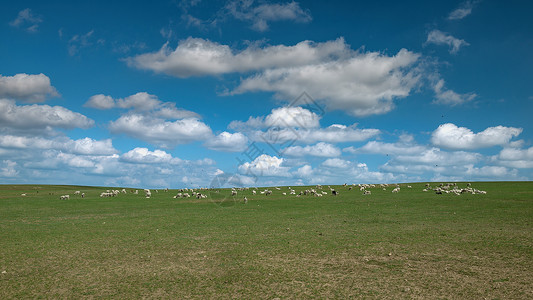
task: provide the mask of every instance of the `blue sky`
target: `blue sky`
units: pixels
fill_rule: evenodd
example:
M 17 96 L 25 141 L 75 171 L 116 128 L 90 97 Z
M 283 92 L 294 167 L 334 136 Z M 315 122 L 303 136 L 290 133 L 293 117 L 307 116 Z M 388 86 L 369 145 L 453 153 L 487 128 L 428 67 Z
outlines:
M 189 1 L 20 1 L 2 4 L 0 20 L 0 183 L 70 184 L 164 188 L 210 186 L 215 177 L 232 175 L 230 184 L 253 186 L 432 181 L 533 180 L 533 127 L 529 117 L 533 109 L 533 37 L 532 4 L 522 1 L 298 1 Z

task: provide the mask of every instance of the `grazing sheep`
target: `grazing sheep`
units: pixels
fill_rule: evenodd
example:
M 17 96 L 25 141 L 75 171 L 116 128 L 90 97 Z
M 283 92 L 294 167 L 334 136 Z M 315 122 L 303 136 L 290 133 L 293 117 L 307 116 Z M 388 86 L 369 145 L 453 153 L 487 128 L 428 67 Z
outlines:
M 248 201 L 247 197 L 244 197 L 244 203 L 246 204 Z
M 62 195 L 61 197 L 60 195 L 60 200 L 69 200 L 70 198 L 70 196 L 68 195 Z
M 83 199 L 85 197 L 85 193 L 82 193 L 81 196 Z
M 363 193 L 363 195 L 371 195 L 371 191 L 369 190 L 365 190 Z
M 252 190 L 252 194 L 255 195 L 256 195 L 256 190 Z
M 392 192 L 393 193 L 398 193 L 400 191 L 400 187 L 397 187 L 393 189 Z
M 146 198 L 150 198 L 151 196 L 151 191 L 148 189 L 144 189 L 145 195 Z
M 75 190 L 74 195 L 80 195 L 81 192 L 80 191 L 76 191 Z
M 237 191 L 236 190 L 232 190 L 231 196 L 236 196 L 237 195 Z
M 332 189 L 331 192 L 333 196 L 336 196 L 340 194 L 336 191 L 336 190 Z

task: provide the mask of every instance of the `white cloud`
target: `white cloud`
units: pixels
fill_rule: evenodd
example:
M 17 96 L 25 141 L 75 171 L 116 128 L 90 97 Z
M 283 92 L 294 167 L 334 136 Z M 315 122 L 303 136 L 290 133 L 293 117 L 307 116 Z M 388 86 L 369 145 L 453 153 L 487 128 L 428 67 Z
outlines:
M 42 22 L 42 18 L 33 14 L 33 12 L 28 8 L 22 10 L 18 13 L 17 18 L 10 22 L 9 23 L 10 26 L 18 28 L 22 28 L 28 32 L 32 33 L 37 32 L 39 24 Z
M 160 118 L 132 113 L 121 116 L 118 120 L 110 122 L 109 129 L 114 133 L 122 133 L 127 135 L 162 147 L 169 148 L 173 147 L 179 144 L 183 144 L 198 141 L 205 140 L 212 136 L 212 132 L 209 126 L 195 118 L 190 118 L 178 120 L 171 122 Z
M 282 151 L 284 155 L 291 156 L 303 156 L 307 155 L 321 157 L 336 157 L 341 155 L 341 150 L 331 144 L 321 142 L 311 146 L 300 147 L 302 146 L 295 146 L 289 147 L 283 150 Z
M 481 132 L 476 133 L 465 127 L 458 127 L 451 123 L 441 124 L 432 134 L 431 141 L 433 145 L 449 149 L 470 149 L 485 148 L 500 145 L 507 145 L 513 137 L 517 136 L 522 132 L 522 128 L 498 126 L 494 127 L 490 127 Z
M 481 159 L 481 155 L 477 153 L 464 152 L 464 151 L 449 152 L 443 151 L 437 148 L 432 148 L 424 151 L 420 154 L 414 155 L 399 155 L 393 159 L 396 161 L 401 163 L 420 164 L 425 164 L 433 166 L 448 166 L 455 165 L 472 164 L 477 162 Z
M 287 127 L 310 128 L 315 128 L 320 126 L 319 121 L 320 117 L 314 113 L 308 110 L 301 107 L 281 107 L 272 110 L 271 114 L 265 117 L 264 126 L 269 127 Z
M 449 51 L 451 54 L 455 54 L 459 51 L 461 47 L 470 45 L 467 42 L 461 39 L 458 39 L 450 35 L 445 33 L 438 30 L 432 30 L 428 35 L 426 43 L 432 43 L 438 45 L 447 45 L 450 47 Z
M 126 162 L 135 163 L 147 164 L 162 163 L 179 163 L 181 160 L 172 157 L 172 155 L 164 151 L 160 150 L 150 151 L 146 148 L 135 148 L 121 155 L 121 160 Z
M 280 107 L 272 110 L 270 114 L 265 117 L 250 117 L 246 122 L 238 121 L 233 121 L 227 126 L 231 129 L 242 131 L 247 134 L 249 138 L 255 141 L 277 144 L 292 141 L 304 142 L 308 144 L 318 142 L 328 142 L 332 143 L 362 141 L 377 135 L 381 132 L 377 129 L 358 129 L 356 123 L 349 126 L 338 124 L 333 124 L 325 128 L 320 128 L 320 116 L 302 107 Z M 262 129 L 267 128 L 265 131 L 256 129 Z
M 259 156 L 251 162 L 246 162 L 238 167 L 239 171 L 243 174 L 252 175 L 256 177 L 267 176 L 273 176 L 290 177 L 289 168 L 282 166 L 285 158 L 279 158 L 275 156 L 271 156 L 264 154 Z
M 263 72 L 242 80 L 240 84 L 231 94 L 240 94 L 246 92 L 264 91 L 273 92 L 280 99 L 287 100 L 296 99 L 304 90 L 316 99 L 326 104 L 327 109 L 342 110 L 352 115 L 361 116 L 386 113 L 394 108 L 393 99 L 406 97 L 419 81 L 418 71 L 414 66 L 418 59 L 419 55 L 403 49 L 393 56 L 389 56 L 376 52 L 363 53 L 350 51 L 348 57 L 340 59 L 325 59 L 319 62 L 298 66 L 282 67 L 264 70 Z
M 199 38 L 189 38 L 180 42 L 174 51 L 165 43 L 159 51 L 131 57 L 126 60 L 129 66 L 153 71 L 157 73 L 163 73 L 181 78 L 196 76 L 216 75 L 239 72 L 246 72 L 272 68 L 298 66 L 321 61 L 330 57 L 336 57 L 343 56 L 348 50 L 343 38 L 323 43 L 314 43 L 310 41 L 303 41 L 293 46 L 278 45 L 261 48 L 253 45 L 235 54 L 229 46 Z
M 307 178 L 312 176 L 314 172 L 313 171 L 312 167 L 309 165 L 305 165 L 297 169 L 296 175 L 299 177 Z
M 194 76 L 217 75 L 232 73 L 242 73 L 259 72 L 254 75 L 242 79 L 239 86 L 226 94 L 239 94 L 247 92 L 263 91 L 274 92 L 277 97 L 284 100 L 292 100 L 305 91 L 316 99 L 325 102 L 328 108 L 333 109 L 344 110 L 353 115 L 360 116 L 385 113 L 394 108 L 393 99 L 406 97 L 419 82 L 420 72 L 417 65 L 420 55 L 404 49 L 392 56 L 377 52 L 352 51 L 342 38 L 322 43 L 304 41 L 292 46 L 281 45 L 260 47 L 254 44 L 241 51 L 236 53 L 228 46 L 197 38 L 189 38 L 180 42 L 176 49 L 172 50 L 167 43 L 159 51 L 131 57 L 126 60 L 129 65 L 141 69 L 146 69 L 182 78 Z
M 32 103 L 43 102 L 49 97 L 54 97 L 59 96 L 55 88 L 51 85 L 50 78 L 43 74 L 30 75 L 32 74 L 19 73 L 13 76 L 4 76 L 0 75 L 0 98 L 6 98 L 18 100 L 24 102 Z
M 83 105 L 86 107 L 94 108 L 104 110 L 114 108 L 116 105 L 115 101 L 111 96 L 107 96 L 102 94 L 96 94 L 98 95 L 91 96 L 87 102 Z
M 345 169 L 351 166 L 353 164 L 349 161 L 337 158 L 331 158 L 326 160 L 322 163 L 322 166 L 339 169 Z
M 276 3 L 265 3 L 258 5 L 254 5 L 254 0 L 238 0 L 229 2 L 225 7 L 225 9 L 230 15 L 239 20 L 251 22 L 253 29 L 262 32 L 268 30 L 269 27 L 268 22 L 289 20 L 301 23 L 306 23 L 312 20 L 310 13 L 300 7 L 298 2 Z
M 66 129 L 81 128 L 85 129 L 94 126 L 94 121 L 81 114 L 73 112 L 63 107 L 59 106 L 37 105 L 38 104 L 17 106 L 14 101 L 4 99 L 0 99 L 0 124 L 5 130 L 42 131 L 52 128 L 61 128 Z
M 191 111 L 176 108 L 176 104 L 172 102 L 163 102 L 159 100 L 157 96 L 143 92 L 139 92 L 135 94 L 124 98 L 115 99 L 110 96 L 99 94 L 93 96 L 83 105 L 87 107 L 104 110 L 115 108 L 131 109 L 137 112 L 150 113 L 155 116 L 167 119 L 198 118 L 201 118 L 198 114 Z
M 455 20 L 462 19 L 471 14 L 472 10 L 474 6 L 478 1 L 464 1 L 458 8 L 454 10 L 448 15 L 448 19 L 451 20 Z
M 210 149 L 214 150 L 232 152 L 237 152 L 244 151 L 247 147 L 248 139 L 243 134 L 238 132 L 233 134 L 225 131 L 218 135 L 211 138 L 205 143 L 205 146 Z
M 510 147 L 502 149 L 498 155 L 492 157 L 491 160 L 496 163 L 505 166 L 513 168 L 521 169 L 528 168 L 533 168 L 533 147 L 525 149 L 521 149 Z
M 48 139 L 40 137 L 31 137 L 8 135 L 0 135 L 0 147 L 6 148 L 29 149 L 53 149 L 75 154 L 88 155 L 110 155 L 119 152 L 113 147 L 111 139 L 109 139 L 98 141 L 87 137 L 82 139 L 72 140 L 66 137 L 59 137 L 51 139 Z
M 0 165 L 0 177 L 6 177 L 8 178 L 15 177 L 18 175 L 18 171 L 16 169 L 17 164 L 15 161 L 7 160 L 3 160 L 1 164 Z
M 327 142 L 331 143 L 364 141 L 379 134 L 381 132 L 377 129 L 360 129 L 356 128 L 357 124 L 349 126 L 338 124 L 334 124 L 325 128 L 309 129 L 281 128 L 270 128 L 266 131 L 254 131 L 249 134 L 252 140 L 277 144 L 294 141 L 309 144 L 317 142 Z
M 444 89 L 444 80 L 440 79 L 433 87 L 435 94 L 436 98 L 434 103 L 441 104 L 449 105 L 453 106 L 463 104 L 472 100 L 478 96 L 475 93 L 459 94 L 451 90 Z
M 410 142 L 406 143 L 405 142 L 393 143 L 387 143 L 375 141 L 371 141 L 359 148 L 355 148 L 352 146 L 343 149 L 344 152 L 348 152 L 353 154 L 364 153 L 376 154 L 393 155 L 408 155 L 419 154 L 423 152 L 427 149 L 425 146 L 415 145 Z
M 319 121 L 321 117 L 305 108 L 295 106 L 297 107 L 281 107 L 273 109 L 270 114 L 265 117 L 250 117 L 247 122 L 237 121 L 232 121 L 228 127 L 233 129 L 242 130 L 247 130 L 251 128 L 266 128 L 270 127 L 283 128 L 287 128 L 291 127 L 298 128 L 313 128 L 320 127 Z

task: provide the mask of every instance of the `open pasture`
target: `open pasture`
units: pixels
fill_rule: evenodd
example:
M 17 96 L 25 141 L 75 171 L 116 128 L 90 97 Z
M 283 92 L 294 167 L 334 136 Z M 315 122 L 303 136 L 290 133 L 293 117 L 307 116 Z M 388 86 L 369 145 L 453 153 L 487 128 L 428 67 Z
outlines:
M 328 194 L 321 197 L 289 195 L 289 187 L 270 188 L 272 195 L 261 194 L 261 187 L 254 196 L 251 189 L 239 191 L 233 198 L 229 189 L 202 191 L 208 198 L 173 198 L 179 191 L 151 190 L 151 198 L 146 198 L 141 188 L 136 196 L 131 189 L 114 197 L 100 197 L 100 193 L 112 188 L 98 187 L 16 185 L 0 185 L 0 299 L 38 298 L 247 298 L 280 299 L 295 298 L 404 298 L 533 299 L 533 182 L 474 182 L 471 187 L 488 192 L 484 194 L 437 194 L 433 191 L 423 192 L 426 183 L 401 184 L 399 193 L 392 193 L 393 186 L 369 188 L 371 195 L 365 195 L 357 188 L 334 186 L 339 195 L 332 196 L 327 185 L 322 188 Z M 296 193 L 314 187 L 293 187 Z M 86 194 L 84 198 L 73 193 L 78 190 Z M 69 199 L 59 199 L 68 193 Z

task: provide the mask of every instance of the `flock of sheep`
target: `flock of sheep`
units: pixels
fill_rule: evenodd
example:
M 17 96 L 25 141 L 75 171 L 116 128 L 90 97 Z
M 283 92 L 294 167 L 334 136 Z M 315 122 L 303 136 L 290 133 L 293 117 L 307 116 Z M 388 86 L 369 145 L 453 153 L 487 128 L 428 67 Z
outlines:
M 256 187 L 251 187 L 231 188 L 231 197 L 236 198 L 239 192 L 251 190 L 253 196 L 258 194 L 267 196 L 272 195 L 274 190 L 279 191 L 280 195 L 287 196 L 292 195 L 296 197 L 307 196 L 321 197 L 327 195 L 336 196 L 340 194 L 339 190 L 343 190 L 343 192 L 348 192 L 352 190 L 359 190 L 364 195 L 372 195 L 371 189 L 380 189 L 384 191 L 392 187 L 391 193 L 398 193 L 402 190 L 400 184 L 355 184 L 349 185 L 345 183 L 337 190 L 328 185 L 325 189 L 321 184 L 311 188 L 307 188 L 298 192 L 291 187 L 286 187 L 286 190 L 279 187 L 260 189 Z M 433 191 L 437 194 L 452 194 L 459 195 L 467 193 L 470 194 L 485 194 L 488 192 L 472 188 L 470 183 L 467 183 L 465 188 L 460 188 L 457 183 L 441 183 L 433 187 L 428 182 L 422 191 L 425 192 Z M 173 198 L 188 198 L 193 197 L 199 199 L 203 199 L 208 198 L 207 192 L 213 191 L 218 194 L 221 190 L 210 190 L 206 188 L 192 189 L 187 188 L 183 189 L 179 189 L 177 193 Z M 129 194 L 125 188 L 121 190 L 107 190 L 100 193 L 100 197 L 114 197 L 120 194 Z M 153 192 L 149 189 L 143 189 L 146 198 L 151 198 Z M 86 194 L 76 190 L 73 195 L 84 198 Z M 69 200 L 71 196 L 67 194 L 59 196 L 61 200 Z M 130 194 L 138 195 L 140 190 L 130 190 Z M 405 188 L 412 189 L 411 185 L 404 185 Z M 245 203 L 249 200 L 246 196 L 243 199 Z M 167 187 L 163 192 L 170 192 Z M 24 193 L 20 196 L 25 196 L 28 194 Z M 154 190 L 157 194 L 160 190 Z

